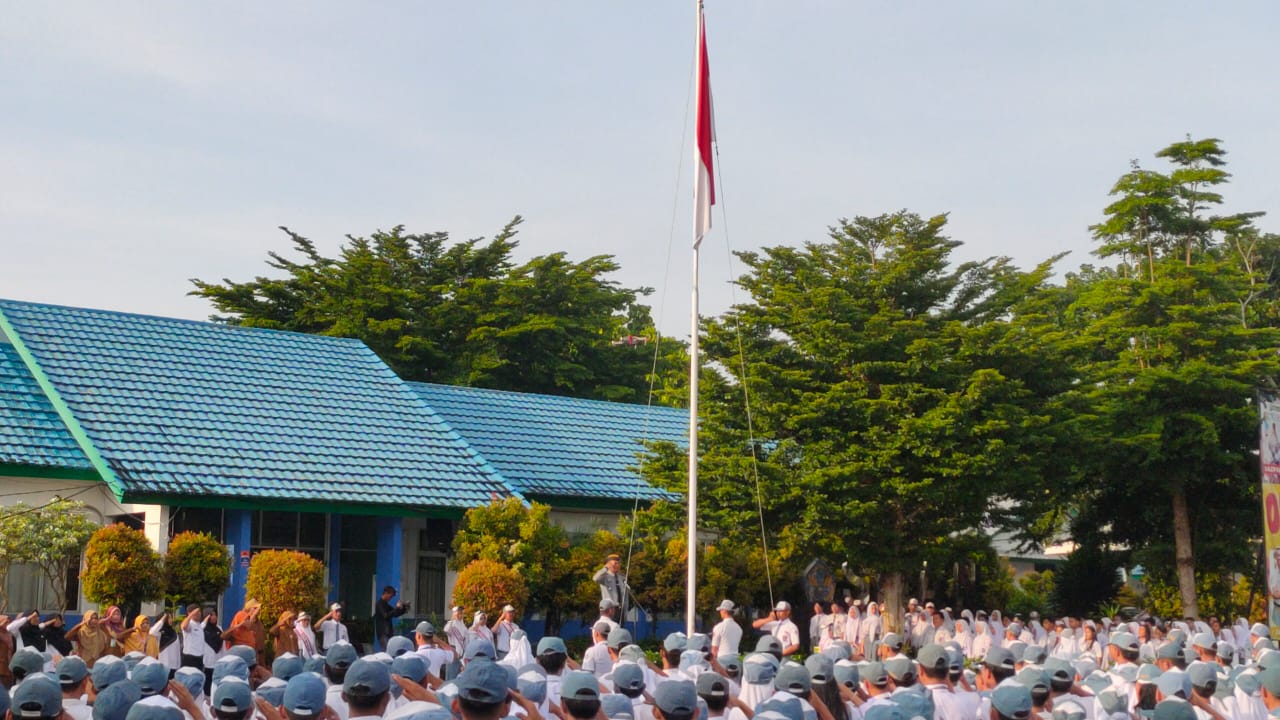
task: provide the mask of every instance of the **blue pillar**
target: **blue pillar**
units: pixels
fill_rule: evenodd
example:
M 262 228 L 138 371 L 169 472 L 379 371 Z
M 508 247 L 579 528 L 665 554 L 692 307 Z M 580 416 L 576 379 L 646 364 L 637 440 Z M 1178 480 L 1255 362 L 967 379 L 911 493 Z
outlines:
M 375 594 L 380 593 L 383 587 L 392 586 L 400 590 L 403 536 L 402 517 L 378 517 L 377 522 L 377 558 L 375 568 Z
M 342 515 L 332 514 L 329 517 L 329 529 L 327 555 L 326 560 L 329 586 L 327 595 L 329 604 L 339 600 L 341 544 L 342 530 Z
M 246 598 L 246 589 L 249 564 L 253 510 L 227 509 L 225 513 L 225 544 L 232 546 L 232 556 L 233 566 L 230 585 L 224 596 L 224 605 L 220 622 L 224 628 L 228 626 L 235 613 L 242 609 Z

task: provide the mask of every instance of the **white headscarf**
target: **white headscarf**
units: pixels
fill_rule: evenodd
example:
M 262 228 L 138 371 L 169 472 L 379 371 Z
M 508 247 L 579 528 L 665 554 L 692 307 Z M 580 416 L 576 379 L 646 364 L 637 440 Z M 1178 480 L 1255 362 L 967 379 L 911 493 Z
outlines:
M 527 635 L 523 629 L 517 629 L 511 633 L 510 642 L 510 650 L 504 658 L 499 660 L 499 664 L 509 665 L 518 671 L 528 664 L 535 662 Z
M 972 652 L 974 640 L 974 635 L 969 629 L 968 621 L 964 619 L 955 620 L 955 627 L 954 640 L 960 644 L 961 651 L 964 657 L 972 657 Z
M 984 658 L 991 646 L 992 636 L 987 622 L 983 621 L 978 621 L 975 625 L 976 632 L 971 643 L 969 658 L 974 660 Z

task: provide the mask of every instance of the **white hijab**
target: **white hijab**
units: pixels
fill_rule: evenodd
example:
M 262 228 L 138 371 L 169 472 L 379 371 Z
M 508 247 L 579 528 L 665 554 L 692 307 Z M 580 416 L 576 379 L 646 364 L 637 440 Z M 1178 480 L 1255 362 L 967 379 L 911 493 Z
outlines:
M 968 657 L 971 659 L 981 659 L 986 655 L 991 646 L 991 636 L 987 622 L 983 621 L 979 621 L 975 624 L 976 632 L 972 640 Z
M 967 620 L 960 619 L 955 622 L 955 633 L 953 639 L 959 643 L 962 653 L 966 658 L 971 657 L 975 638 L 969 627 Z
M 510 650 L 504 658 L 497 663 L 513 667 L 518 671 L 529 664 L 535 662 L 527 635 L 521 629 L 512 633 L 510 640 Z

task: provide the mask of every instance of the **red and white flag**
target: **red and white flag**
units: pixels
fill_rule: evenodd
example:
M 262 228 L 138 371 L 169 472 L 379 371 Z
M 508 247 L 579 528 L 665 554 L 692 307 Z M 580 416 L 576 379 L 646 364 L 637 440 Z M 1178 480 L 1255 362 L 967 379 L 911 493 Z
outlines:
M 697 151 L 695 181 L 695 234 L 694 247 L 698 246 L 702 238 L 711 228 L 711 206 L 715 204 L 714 176 L 712 158 L 712 146 L 714 134 L 708 58 L 704 18 L 699 7 L 699 32 L 696 83 L 697 98 L 696 103 L 696 127 L 695 132 Z

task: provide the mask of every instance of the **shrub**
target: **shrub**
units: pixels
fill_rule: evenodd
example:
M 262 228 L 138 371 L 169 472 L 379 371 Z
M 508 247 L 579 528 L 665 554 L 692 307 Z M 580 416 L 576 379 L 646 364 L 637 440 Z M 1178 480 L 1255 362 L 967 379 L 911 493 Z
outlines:
M 80 575 L 85 598 L 102 606 L 117 605 L 130 610 L 136 609 L 143 601 L 158 599 L 162 593 L 162 558 L 152 547 L 144 533 L 119 523 L 98 529 L 90 538 L 85 550 L 84 569 Z
M 263 550 L 254 554 L 249 569 L 246 585 L 247 598 L 257 599 L 262 605 L 260 617 L 265 626 L 270 627 L 283 611 L 307 611 L 314 616 L 319 616 L 325 604 L 326 590 L 323 564 L 318 560 L 304 553 L 290 550 Z
M 484 611 L 493 619 L 497 618 L 502 607 L 508 603 L 520 609 L 526 605 L 529 593 L 524 577 L 516 570 L 493 560 L 477 559 L 467 564 L 459 573 L 454 587 L 453 604 L 465 608 L 467 612 Z
M 201 602 L 213 600 L 228 587 L 232 561 L 224 546 L 209 533 L 184 532 L 175 536 L 170 542 L 165 558 L 165 594 L 169 602 L 180 607 L 193 602 Z

